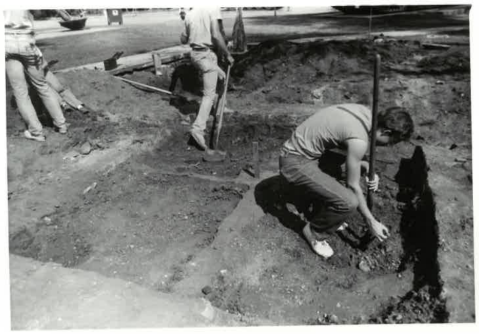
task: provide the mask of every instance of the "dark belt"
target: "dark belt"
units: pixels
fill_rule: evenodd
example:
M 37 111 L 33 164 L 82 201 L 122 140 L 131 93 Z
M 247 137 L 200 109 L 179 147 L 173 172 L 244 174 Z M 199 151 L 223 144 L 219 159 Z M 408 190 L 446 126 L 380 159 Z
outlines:
M 213 50 L 207 47 L 202 48 L 194 47 L 193 46 L 192 51 L 198 52 L 202 52 L 211 51 Z
M 285 157 L 291 156 L 289 157 L 302 158 L 307 159 L 307 158 L 300 154 L 296 154 L 291 152 L 287 149 L 283 147 L 280 151 L 280 157 L 287 158 Z

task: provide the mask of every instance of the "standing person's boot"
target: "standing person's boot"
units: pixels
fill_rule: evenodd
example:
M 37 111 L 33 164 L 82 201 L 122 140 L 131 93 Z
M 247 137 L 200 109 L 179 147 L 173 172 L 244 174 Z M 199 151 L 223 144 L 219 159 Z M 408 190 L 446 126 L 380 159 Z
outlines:
M 190 132 L 190 133 L 192 137 L 198 145 L 199 146 L 204 150 L 206 151 L 208 148 L 204 137 L 204 133 L 201 131 L 196 129 L 192 129 Z
M 66 134 L 68 130 L 68 125 L 70 124 L 66 123 L 65 124 L 61 124 L 63 125 L 57 127 L 57 131 L 61 134 Z

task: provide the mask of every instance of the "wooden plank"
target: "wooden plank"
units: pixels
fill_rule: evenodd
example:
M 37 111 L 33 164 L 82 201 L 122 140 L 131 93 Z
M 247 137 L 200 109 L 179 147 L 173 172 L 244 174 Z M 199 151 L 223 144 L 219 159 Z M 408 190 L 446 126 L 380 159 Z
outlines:
M 146 59 L 129 65 L 123 64 L 116 68 L 107 72 L 114 75 L 135 70 L 140 70 L 148 68 L 155 66 L 154 65 L 151 54 L 149 54 L 150 57 L 147 61 Z M 160 55 L 160 59 L 162 64 L 167 64 L 175 61 L 179 61 L 187 58 L 189 54 L 177 54 L 175 55 L 168 55 L 164 56 Z
M 112 70 L 106 72 L 110 73 L 114 75 L 129 71 L 145 69 L 153 66 L 152 54 L 154 53 L 158 55 L 162 63 L 165 64 L 188 58 L 191 48 L 188 46 L 176 46 L 174 47 L 153 51 L 147 53 L 129 56 L 120 58 L 117 62 L 118 63 L 118 67 Z M 78 70 L 94 70 L 105 71 L 103 60 L 102 62 L 93 63 L 55 71 L 57 73 L 68 72 Z
M 452 46 L 443 44 L 425 43 L 423 43 L 422 46 L 426 49 L 439 49 L 446 50 L 450 48 Z

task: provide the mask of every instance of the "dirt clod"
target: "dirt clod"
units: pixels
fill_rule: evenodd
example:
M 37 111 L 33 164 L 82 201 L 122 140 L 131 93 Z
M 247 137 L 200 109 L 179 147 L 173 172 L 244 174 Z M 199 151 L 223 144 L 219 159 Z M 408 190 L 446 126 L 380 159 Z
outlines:
M 364 259 L 359 262 L 358 267 L 361 271 L 366 272 L 366 273 L 371 271 L 371 269 L 368 263 Z
M 210 286 L 206 286 L 202 289 L 202 293 L 205 295 L 208 295 L 213 292 L 213 290 Z
M 81 145 L 80 149 L 80 153 L 84 155 L 88 155 L 92 150 L 92 148 L 89 142 L 88 141 L 86 142 L 85 143 Z

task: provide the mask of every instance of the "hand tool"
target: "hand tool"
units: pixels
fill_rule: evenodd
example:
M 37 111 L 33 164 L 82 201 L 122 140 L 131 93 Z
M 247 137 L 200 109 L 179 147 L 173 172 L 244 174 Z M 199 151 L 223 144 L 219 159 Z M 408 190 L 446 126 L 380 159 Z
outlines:
M 228 66 L 225 79 L 223 92 L 218 102 L 218 106 L 214 122 L 212 131 L 212 135 L 210 139 L 210 143 L 211 149 L 207 149 L 203 157 L 203 161 L 214 162 L 218 162 L 223 161 L 226 157 L 226 152 L 218 150 L 218 146 L 220 133 L 222 128 L 223 118 L 224 111 L 226 102 L 226 96 L 227 92 L 231 66 L 229 64 Z

